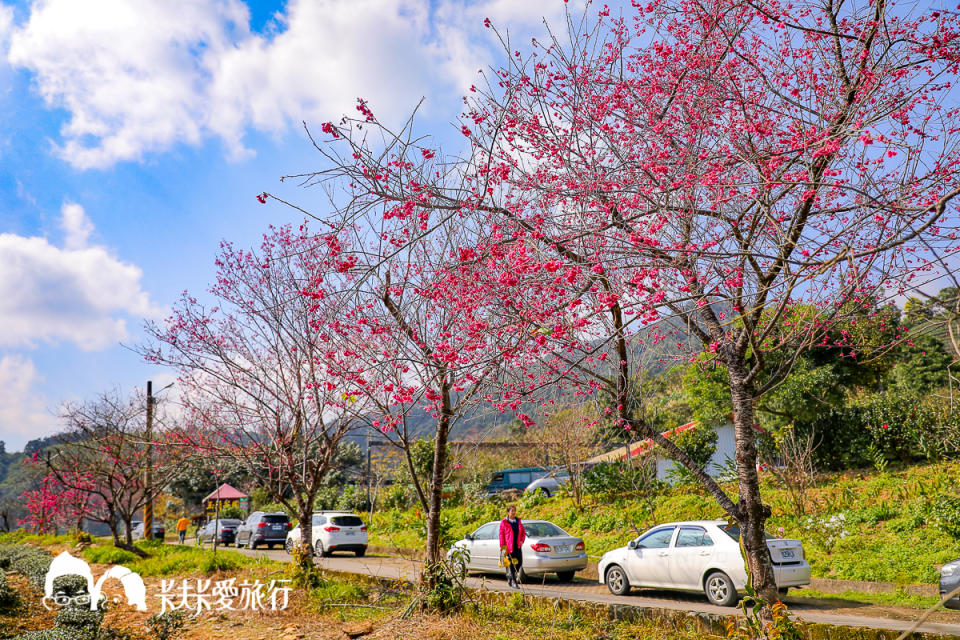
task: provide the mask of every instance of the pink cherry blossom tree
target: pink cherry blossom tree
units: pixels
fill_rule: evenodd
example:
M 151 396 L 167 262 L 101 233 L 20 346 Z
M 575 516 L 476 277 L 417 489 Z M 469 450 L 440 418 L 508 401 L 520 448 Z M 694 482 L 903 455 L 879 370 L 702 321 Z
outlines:
M 216 262 L 218 269 L 216 284 L 211 289 L 212 307 L 185 293 L 166 323 L 146 326 L 154 342 L 139 349 L 148 361 L 172 367 L 179 373 L 185 396 L 186 427 L 177 433 L 181 446 L 197 455 L 236 461 L 299 519 L 305 563 L 312 554 L 312 515 L 316 495 L 334 464 L 340 441 L 354 427 L 336 363 L 347 359 L 329 327 L 338 315 L 336 291 L 346 285 L 338 280 L 339 250 L 304 227 L 270 229 L 258 250 L 243 250 L 224 242 Z
M 505 42 L 506 62 L 472 87 L 461 129 L 470 149 L 459 157 L 440 157 L 410 124 L 397 133 L 385 129 L 362 102 L 361 117 L 323 126 L 330 145 L 321 146 L 332 168 L 305 176 L 306 180 L 339 180 L 357 212 L 421 218 L 406 235 L 388 238 L 393 247 L 408 247 L 439 229 L 431 220 L 459 220 L 497 242 L 466 241 L 462 263 L 484 262 L 489 283 L 506 293 L 501 312 L 506 324 L 533 323 L 518 372 L 500 396 L 513 407 L 552 380 L 575 394 L 608 394 L 618 423 L 653 439 L 700 480 L 739 527 L 752 585 L 770 602 L 777 598 L 772 560 L 763 535 L 770 508 L 763 504 L 757 471 L 756 402 L 785 379 L 800 353 L 831 338 L 831 328 L 863 318 L 878 300 L 889 300 L 936 267 L 931 256 L 957 252 L 956 197 L 960 192 L 956 81 L 960 56 L 957 14 L 897 5 L 887 0 L 859 3 L 714 0 L 706 3 L 665 0 L 635 6 L 628 16 L 612 17 L 605 6 L 598 15 L 568 16 L 567 29 L 521 51 Z M 645 424 L 636 402 L 637 354 L 672 343 L 677 358 L 715 362 L 727 369 L 737 448 L 737 494 L 732 496 L 680 450 Z M 842 335 L 837 344 L 850 359 L 860 356 L 852 335 Z
M 48 447 L 36 459 L 47 469 L 47 480 L 34 499 L 38 517 L 45 520 L 50 510 L 77 523 L 82 519 L 109 525 L 116 546 L 130 550 L 140 555 L 146 555 L 132 544 L 132 519 L 143 507 L 147 499 L 146 474 L 147 464 L 151 466 L 154 486 L 163 486 L 178 470 L 179 450 L 166 445 L 166 420 L 163 412 L 156 412 L 153 440 L 147 441 L 146 420 L 146 398 L 141 392 L 125 396 L 117 391 L 102 393 L 97 399 L 67 404 L 61 413 L 68 428 L 57 437 L 57 443 Z M 151 445 L 156 452 L 148 456 Z
M 452 429 L 475 409 L 515 348 L 516 326 L 504 327 L 490 311 L 501 308 L 500 292 L 481 285 L 464 246 L 487 240 L 462 217 L 439 215 L 427 208 L 388 205 L 386 210 L 352 198 L 347 205 L 324 219 L 339 231 L 324 238 L 341 252 L 337 258 L 338 269 L 348 274 L 350 282 L 338 288 L 340 314 L 333 321 L 320 315 L 313 324 L 327 328 L 351 358 L 336 361 L 353 417 L 401 450 L 426 522 L 426 559 L 421 582 L 429 588 L 442 578 L 444 559 L 440 525 L 443 485 L 456 462 L 449 459 L 447 445 Z M 434 459 L 426 476 L 415 464 L 410 449 L 417 437 L 432 437 Z M 412 413 L 429 416 L 431 428 L 425 432 L 415 430 L 409 421 Z M 398 158 L 411 151 L 422 157 L 420 149 L 394 150 Z M 423 234 L 424 226 L 432 232 L 412 243 L 409 239 Z M 313 290 L 303 293 L 308 297 L 317 295 Z

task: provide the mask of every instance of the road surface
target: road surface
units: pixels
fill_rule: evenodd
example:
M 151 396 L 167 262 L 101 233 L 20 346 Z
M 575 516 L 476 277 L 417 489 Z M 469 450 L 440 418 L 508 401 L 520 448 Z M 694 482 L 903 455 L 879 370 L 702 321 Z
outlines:
M 739 613 L 739 609 L 715 606 L 707 602 L 702 595 L 649 590 L 637 591 L 628 596 L 613 596 L 603 584 L 577 578 L 573 583 L 559 583 L 551 573 L 539 583 L 521 585 L 520 592 L 531 595 L 607 604 L 618 604 L 674 610 L 729 615 Z M 872 605 L 848 602 L 838 607 L 836 600 L 816 600 L 786 597 L 792 612 L 807 622 L 902 631 L 911 628 L 921 612 L 908 608 Z M 350 554 L 340 554 L 327 558 L 316 558 L 315 562 L 320 566 L 331 571 L 362 574 L 382 578 L 415 581 L 419 573 L 420 562 L 393 556 L 369 556 L 357 558 Z M 953 612 L 939 612 L 917 629 L 922 632 L 960 636 L 960 615 Z M 488 574 L 468 577 L 466 585 L 470 588 L 495 592 L 517 592 L 508 586 L 502 575 Z M 241 553 L 252 556 L 262 556 L 279 561 L 289 561 L 290 557 L 284 550 L 240 549 Z

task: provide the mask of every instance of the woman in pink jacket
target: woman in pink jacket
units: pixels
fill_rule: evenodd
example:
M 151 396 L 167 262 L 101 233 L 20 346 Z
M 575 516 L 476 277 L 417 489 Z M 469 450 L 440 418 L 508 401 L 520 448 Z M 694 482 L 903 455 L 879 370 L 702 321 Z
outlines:
M 513 504 L 507 507 L 507 517 L 501 521 L 499 529 L 499 541 L 507 577 L 508 584 L 514 588 L 518 588 L 520 569 L 522 565 L 522 545 L 526 538 L 526 534 L 522 522 L 516 515 L 516 508 Z

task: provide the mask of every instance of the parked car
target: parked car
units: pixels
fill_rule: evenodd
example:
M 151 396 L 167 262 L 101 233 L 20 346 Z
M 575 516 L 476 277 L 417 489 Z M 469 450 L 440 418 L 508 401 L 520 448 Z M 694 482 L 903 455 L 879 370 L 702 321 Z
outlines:
M 133 540 L 139 540 L 144 538 L 144 523 L 140 520 L 131 522 L 132 527 L 131 532 L 131 536 Z M 165 536 L 165 528 L 163 524 L 155 521 L 152 525 L 152 538 L 159 540 L 164 540 Z
M 738 592 L 746 588 L 747 576 L 739 544 L 740 529 L 723 521 L 689 521 L 661 524 L 645 532 L 626 546 L 604 553 L 598 565 L 599 582 L 606 584 L 612 594 L 627 595 L 633 587 L 656 588 L 687 591 L 703 591 L 711 603 L 729 607 L 738 601 Z M 777 585 L 782 589 L 810 584 L 811 571 L 800 541 L 767 537 L 767 545 L 771 552 Z
M 526 493 L 534 493 L 539 489 L 545 497 L 549 497 L 554 494 L 562 486 L 569 484 L 570 478 L 568 471 L 554 472 L 546 476 L 542 477 L 536 479 L 527 486 L 524 491 Z
M 360 517 L 349 511 L 321 511 L 313 513 L 311 525 L 311 543 L 316 555 L 328 557 L 335 551 L 352 551 L 358 557 L 364 557 L 368 544 L 367 527 Z M 286 552 L 291 553 L 294 546 L 300 543 L 303 534 L 299 524 L 287 534 L 285 545 Z
M 960 559 L 944 564 L 940 571 L 939 588 L 941 599 L 947 595 L 960 587 Z M 960 593 L 950 598 L 944 605 L 949 608 L 960 609 Z
M 484 488 L 483 493 L 489 496 L 495 495 L 508 490 L 515 489 L 522 492 L 532 481 L 547 476 L 550 472 L 550 470 L 538 467 L 507 469 L 495 472 L 490 475 L 487 483 Z
M 223 519 L 219 520 L 212 520 L 198 530 L 197 535 L 197 546 L 201 546 L 206 543 L 212 544 L 216 534 L 218 544 L 229 544 L 235 541 L 237 528 L 241 525 L 243 521 L 238 519 Z
M 250 514 L 246 520 L 238 526 L 235 535 L 235 546 L 239 548 L 244 545 L 251 549 L 256 549 L 258 545 L 265 544 L 270 549 L 276 544 L 283 545 L 291 525 L 289 518 L 285 513 L 279 512 L 268 513 L 257 511 Z
M 535 575 L 555 573 L 561 582 L 570 582 L 576 572 L 587 567 L 587 557 L 583 540 L 567 533 L 551 522 L 539 520 L 523 521 L 527 537 L 521 548 L 523 561 L 519 576 L 521 582 Z M 447 555 L 449 560 L 455 563 L 458 557 L 463 558 L 465 571 L 490 572 L 504 572 L 500 566 L 499 521 L 493 521 L 485 524 L 452 545 Z

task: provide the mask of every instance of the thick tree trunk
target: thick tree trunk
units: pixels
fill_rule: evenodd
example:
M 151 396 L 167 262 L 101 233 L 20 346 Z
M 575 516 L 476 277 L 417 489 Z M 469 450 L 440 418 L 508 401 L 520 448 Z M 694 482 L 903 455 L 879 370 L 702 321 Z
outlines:
M 752 390 L 742 363 L 728 362 L 735 434 L 738 487 L 739 494 L 737 519 L 741 532 L 741 545 L 746 562 L 750 585 L 764 599 L 772 603 L 779 599 L 771 555 L 766 543 L 764 525 L 770 514 L 770 508 L 762 503 L 757 465 L 758 459 L 754 425 L 755 413 Z
M 426 516 L 427 542 L 426 557 L 423 577 L 428 586 L 432 586 L 433 578 L 436 568 L 442 561 L 442 551 L 440 535 L 440 520 L 442 505 L 442 497 L 443 481 L 447 463 L 446 450 L 449 433 L 452 410 L 449 386 L 444 384 L 441 391 L 442 403 L 434 445 L 434 457 L 428 492 L 428 506 Z
M 300 543 L 301 553 L 299 560 L 301 569 L 306 570 L 312 569 L 313 561 L 313 556 L 315 552 L 312 540 L 312 532 L 313 498 L 308 499 L 299 499 L 297 506 L 297 516 L 299 523 L 301 535 Z
M 132 535 L 131 519 L 126 517 L 124 519 L 125 530 L 124 535 L 124 541 L 126 545 L 131 547 L 133 546 Z

